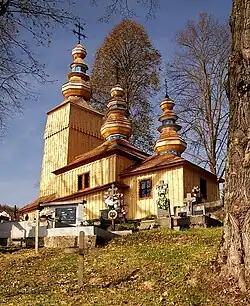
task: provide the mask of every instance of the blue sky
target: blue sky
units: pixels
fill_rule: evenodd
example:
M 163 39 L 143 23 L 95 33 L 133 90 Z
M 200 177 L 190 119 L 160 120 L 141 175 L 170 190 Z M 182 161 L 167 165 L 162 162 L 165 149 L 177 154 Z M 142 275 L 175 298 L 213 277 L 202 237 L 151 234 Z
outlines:
M 35 53 L 39 56 L 39 60 L 46 65 L 46 69 L 51 79 L 56 81 L 45 86 L 37 86 L 38 97 L 36 101 L 32 100 L 26 101 L 25 108 L 23 114 L 16 114 L 14 118 L 10 121 L 8 130 L 4 138 L 0 140 L 0 204 L 16 205 L 21 207 L 37 197 L 41 163 L 43 151 L 43 134 L 46 121 L 46 112 L 63 101 L 63 97 L 61 93 L 61 86 L 66 80 L 66 76 L 69 71 L 69 65 L 72 61 L 71 50 L 75 45 L 77 41 L 72 32 L 63 29 L 55 28 L 51 46 L 47 48 L 34 47 Z M 222 22 L 229 20 L 232 0 L 161 0 L 161 9 L 156 13 L 156 18 L 148 21 L 143 17 L 144 13 L 143 9 L 138 10 L 137 15 L 134 19 L 144 25 L 154 46 L 161 52 L 163 61 L 167 61 L 171 55 L 173 50 L 173 41 L 176 31 L 183 29 L 188 19 L 197 19 L 200 12 L 206 12 L 211 13 Z M 96 8 L 88 5 L 89 1 L 84 1 L 78 0 L 79 5 L 76 11 L 81 12 L 86 21 L 86 34 L 88 37 L 84 43 L 88 53 L 86 61 L 90 69 L 93 62 L 96 49 L 101 45 L 104 39 L 115 25 L 123 18 L 120 16 L 114 16 L 108 24 L 100 23 L 97 18 L 103 15 L 103 5 Z M 98 1 L 104 3 L 108 1 Z M 135 2 L 131 0 L 130 3 Z

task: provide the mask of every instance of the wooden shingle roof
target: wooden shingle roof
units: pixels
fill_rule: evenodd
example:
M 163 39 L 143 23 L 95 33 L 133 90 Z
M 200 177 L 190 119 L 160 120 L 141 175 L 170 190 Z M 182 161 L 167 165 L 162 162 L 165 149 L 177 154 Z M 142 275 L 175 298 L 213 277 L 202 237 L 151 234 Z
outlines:
M 115 139 L 113 140 L 107 141 L 95 148 L 90 151 L 80 155 L 75 158 L 72 162 L 65 166 L 54 171 L 53 174 L 59 174 L 70 170 L 88 163 L 99 159 L 105 157 L 109 156 L 116 153 L 123 156 L 127 156 L 135 160 L 141 161 L 150 156 L 133 145 L 126 140 L 122 139 Z
M 120 177 L 132 176 L 135 175 L 150 172 L 159 170 L 163 169 L 172 168 L 180 166 L 183 166 L 191 168 L 202 173 L 213 180 L 219 182 L 217 176 L 212 173 L 209 171 L 196 165 L 180 156 L 175 155 L 170 153 L 169 153 L 165 155 L 154 155 L 147 158 L 138 165 L 132 166 L 129 168 L 124 170 L 120 175 Z
M 18 211 L 20 214 L 21 212 L 21 214 L 30 212 L 36 210 L 38 207 L 39 202 L 47 202 L 52 201 L 56 198 L 56 194 L 51 194 L 51 195 L 40 197 L 33 201 L 29 203 Z

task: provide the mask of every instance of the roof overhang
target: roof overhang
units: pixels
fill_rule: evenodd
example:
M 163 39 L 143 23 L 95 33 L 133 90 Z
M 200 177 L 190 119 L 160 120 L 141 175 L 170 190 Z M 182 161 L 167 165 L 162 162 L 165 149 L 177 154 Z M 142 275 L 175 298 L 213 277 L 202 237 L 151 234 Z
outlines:
M 87 201 L 86 200 L 83 200 L 79 201 L 73 201 L 67 202 L 63 201 L 57 202 L 59 201 L 52 202 L 40 203 L 40 205 L 38 206 L 43 207 L 58 206 L 62 205 L 65 206 L 84 204 L 86 204 Z
M 113 147 L 114 148 L 109 148 L 100 152 L 97 151 L 97 153 L 88 156 L 88 153 L 84 154 L 85 156 L 82 157 L 77 159 L 71 163 L 61 168 L 57 169 L 52 172 L 56 175 L 60 174 L 92 162 L 112 155 L 117 154 L 117 155 L 127 157 L 132 159 L 133 160 L 137 161 L 141 161 L 145 159 L 150 155 L 146 153 L 141 151 L 138 149 L 133 151 L 133 146 L 132 149 L 128 147 L 122 145 L 118 142 L 117 146 Z M 103 143 L 100 147 L 105 145 Z

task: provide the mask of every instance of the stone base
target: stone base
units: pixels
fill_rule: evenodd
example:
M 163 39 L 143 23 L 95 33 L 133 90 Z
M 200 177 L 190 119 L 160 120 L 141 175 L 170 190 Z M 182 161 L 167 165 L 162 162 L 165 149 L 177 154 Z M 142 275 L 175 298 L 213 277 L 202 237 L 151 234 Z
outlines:
M 76 248 L 79 246 L 78 241 L 78 237 L 76 236 L 56 236 L 52 237 L 45 237 L 44 240 L 44 246 L 50 248 Z M 91 249 L 95 247 L 96 243 L 96 236 L 85 236 L 85 248 L 87 249 Z
M 206 215 L 200 215 L 196 216 L 179 217 L 163 218 L 158 218 L 156 223 L 163 227 L 166 227 L 171 229 L 178 230 L 193 228 L 203 228 L 220 226 L 224 225 L 220 221 L 212 218 Z
M 171 229 L 173 227 L 172 222 L 172 218 L 168 217 L 158 217 L 157 219 L 157 223 L 158 225 L 166 228 L 170 228 Z
M 154 228 L 156 225 L 156 221 L 154 220 L 142 220 L 139 227 L 139 230 L 146 230 Z

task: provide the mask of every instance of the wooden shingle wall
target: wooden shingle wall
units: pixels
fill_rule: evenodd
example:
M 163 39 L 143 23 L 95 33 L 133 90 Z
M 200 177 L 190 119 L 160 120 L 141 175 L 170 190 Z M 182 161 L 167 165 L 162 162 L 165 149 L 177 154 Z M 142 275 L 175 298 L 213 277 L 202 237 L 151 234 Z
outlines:
M 66 165 L 73 160 L 77 156 L 86 152 L 100 145 L 103 141 L 99 131 L 102 124 L 102 116 L 99 114 L 71 103 L 66 103 L 66 104 L 56 109 L 48 114 L 44 137 L 44 150 L 41 173 L 40 184 L 40 191 L 39 196 L 45 196 L 58 191 L 56 186 L 55 175 L 51 172 Z
M 191 193 L 192 188 L 195 186 L 200 186 L 200 178 L 202 178 L 206 180 L 207 186 L 207 197 L 206 202 L 211 202 L 219 200 L 219 190 L 218 183 L 216 179 L 217 178 L 212 178 L 210 173 L 197 169 L 189 167 L 185 166 L 187 167 L 184 167 L 184 192 L 185 198 L 187 193 Z
M 87 164 L 68 171 L 64 173 L 57 175 L 56 184 L 56 189 L 57 197 L 63 197 L 71 194 L 77 192 L 78 182 L 77 184 L 78 175 L 88 172 L 90 173 L 90 188 L 101 186 L 107 184 L 116 180 L 116 156 L 115 154 L 101 159 Z
M 70 105 L 66 103 L 66 105 L 48 115 L 47 120 L 44 136 L 44 149 L 40 181 L 40 192 L 39 196 L 44 196 L 53 193 L 54 189 L 55 180 L 55 176 L 52 172 L 58 168 L 65 166 L 67 164 L 68 156 L 68 144 L 69 132 L 68 128 L 69 120 Z
M 103 122 L 103 118 L 99 114 L 73 104 L 72 103 L 70 110 L 70 117 L 69 126 L 70 130 L 69 133 L 69 146 L 68 163 L 74 160 L 75 157 L 86 152 L 87 152 L 103 143 L 103 139 L 100 133 L 100 129 Z
M 184 196 L 183 185 L 183 167 L 177 167 L 170 169 L 165 169 L 152 172 L 149 172 L 145 174 L 136 175 L 129 177 L 125 177 L 123 180 L 124 183 L 130 186 L 130 188 L 126 190 L 124 196 L 125 201 L 128 206 L 128 219 L 138 219 L 143 218 L 150 215 L 157 215 L 157 207 L 156 203 L 157 197 L 157 192 L 156 187 L 159 183 L 162 180 L 169 185 L 169 196 L 171 209 L 171 213 L 174 214 L 173 207 L 175 206 L 179 206 L 183 205 Z M 144 199 L 139 199 L 139 181 L 152 178 L 152 196 Z

